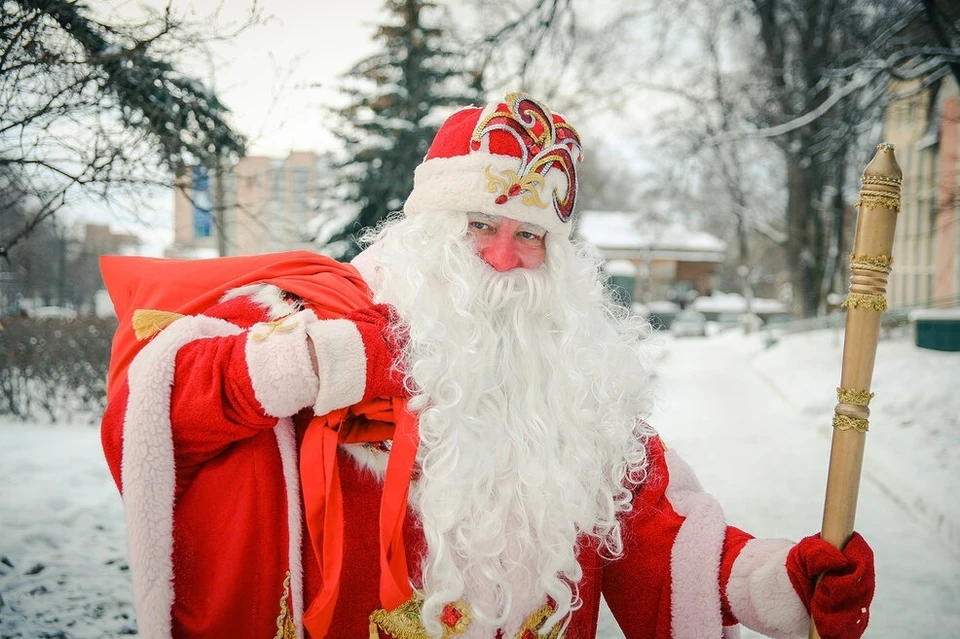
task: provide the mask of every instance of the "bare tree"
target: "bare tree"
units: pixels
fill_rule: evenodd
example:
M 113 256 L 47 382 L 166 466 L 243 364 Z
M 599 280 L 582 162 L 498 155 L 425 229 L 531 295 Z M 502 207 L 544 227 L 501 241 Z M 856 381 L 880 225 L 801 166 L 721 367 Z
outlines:
M 632 0 L 611 0 L 599 3 L 588 0 L 517 0 L 510 2 L 487 0 L 471 0 L 467 2 L 449 3 L 451 32 L 458 41 L 468 64 L 479 71 L 483 89 L 493 96 L 501 96 L 507 91 L 525 90 L 543 100 L 572 120 L 599 113 L 623 113 L 635 84 L 644 76 L 644 69 L 634 63 L 636 47 L 643 47 L 643 19 L 647 13 L 638 10 Z
M 174 176 L 195 163 L 214 168 L 221 159 L 242 155 L 245 140 L 227 124 L 227 111 L 214 93 L 176 67 L 175 61 L 186 51 L 195 51 L 213 39 L 230 37 L 258 20 L 256 4 L 247 19 L 230 33 L 212 33 L 207 22 L 191 23 L 176 16 L 169 8 L 139 23 L 107 24 L 98 20 L 84 4 L 63 0 L 0 0 L 0 104 L 0 165 L 22 185 L 20 196 L 31 199 L 20 224 L 0 229 L 0 257 L 10 259 L 11 249 L 80 194 L 109 204 L 119 198 L 135 198 L 147 184 L 169 186 Z
M 672 101 L 678 108 L 667 118 L 674 126 L 664 127 L 681 157 L 699 159 L 700 184 L 720 184 L 723 205 L 738 228 L 739 261 L 750 261 L 746 229 L 784 231 L 783 244 L 791 274 L 796 314 L 811 315 L 823 308 L 823 300 L 837 283 L 855 188 L 855 176 L 875 142 L 890 77 L 926 77 L 958 57 L 953 31 L 944 37 L 948 46 L 937 46 L 931 39 L 930 23 L 919 0 L 899 0 L 887 3 L 828 0 L 745 0 L 735 3 L 712 0 L 692 0 L 657 5 L 658 43 L 643 61 L 662 70 L 642 87 Z M 759 201 L 746 154 L 765 147 L 776 152 L 765 163 L 767 174 L 759 183 L 779 179 L 782 196 L 766 197 L 767 205 L 782 221 L 753 214 Z

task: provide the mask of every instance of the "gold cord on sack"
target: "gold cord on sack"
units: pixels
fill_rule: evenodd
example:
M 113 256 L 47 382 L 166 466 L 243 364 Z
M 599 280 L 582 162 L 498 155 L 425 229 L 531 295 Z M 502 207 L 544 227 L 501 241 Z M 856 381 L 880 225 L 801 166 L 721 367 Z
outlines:
M 175 321 L 186 316 L 175 312 L 158 310 L 154 309 L 136 309 L 133 314 L 131 322 L 137 340 L 143 341 L 152 337 L 160 332 Z
M 277 333 L 287 332 L 293 330 L 297 327 L 298 323 L 295 319 L 291 324 L 285 324 L 285 321 L 292 315 L 288 315 L 276 320 L 260 323 L 259 326 L 266 328 L 265 332 L 252 333 L 252 338 L 256 341 L 262 341 L 266 339 L 276 332 Z

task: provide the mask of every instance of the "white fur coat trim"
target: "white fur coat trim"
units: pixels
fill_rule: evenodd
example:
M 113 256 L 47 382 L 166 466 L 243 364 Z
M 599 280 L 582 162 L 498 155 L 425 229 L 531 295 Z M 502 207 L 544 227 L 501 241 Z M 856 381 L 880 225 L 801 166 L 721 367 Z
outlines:
M 257 305 L 263 308 L 270 319 L 278 319 L 287 315 L 295 310 L 291 304 L 286 298 L 282 289 L 272 284 L 260 283 L 255 283 L 229 290 L 221 297 L 220 302 L 225 302 L 238 297 L 248 296 Z
M 548 170 L 544 176 L 544 186 L 536 190 L 545 207 L 528 203 L 522 195 L 510 198 L 502 204 L 496 204 L 497 194 L 488 189 L 487 169 L 496 174 L 506 171 L 516 172 L 521 169 L 521 161 L 519 157 L 479 153 L 472 153 L 465 156 L 429 159 L 415 169 L 414 188 L 403 205 L 406 216 L 433 212 L 466 211 L 483 213 L 493 216 L 504 216 L 537 225 L 562 238 L 570 237 L 572 223 L 561 220 L 553 206 L 554 193 L 561 197 L 566 193 L 568 186 L 565 174 L 557 169 Z
M 171 609 L 173 601 L 173 509 L 175 474 L 170 418 L 170 399 L 176 353 L 185 344 L 200 338 L 239 334 L 240 328 L 226 321 L 204 316 L 193 316 L 175 321 L 144 347 L 131 364 L 128 373 L 130 393 L 124 423 L 121 475 L 135 605 L 140 633 L 145 639 L 166 638 L 171 636 Z
M 678 532 L 671 551 L 671 569 L 672 583 L 671 592 L 672 634 L 675 639 L 700 639 L 719 636 L 723 628 L 719 587 L 719 568 L 726 528 L 723 512 L 718 502 L 703 490 L 691 467 L 672 450 L 668 450 L 665 457 L 669 474 L 666 496 L 674 510 L 685 519 Z M 736 627 L 722 631 L 726 637 L 737 637 Z
M 313 409 L 316 415 L 324 415 L 333 410 L 356 404 L 362 400 L 366 386 L 367 366 L 366 352 L 362 338 L 355 324 L 345 319 L 319 321 L 305 327 L 314 345 L 318 366 L 319 388 Z
M 312 311 L 306 310 L 272 322 L 256 324 L 250 329 L 245 346 L 245 359 L 251 382 L 257 399 L 267 414 L 278 418 L 290 416 L 315 402 L 318 390 L 318 377 L 313 371 L 306 334 L 308 326 L 319 322 Z
M 292 421 L 288 416 L 280 419 L 275 429 L 283 469 L 287 500 L 288 545 L 291 595 L 293 603 L 293 615 L 298 639 L 302 639 L 304 635 L 302 618 L 304 610 L 302 551 L 302 522 L 300 480 L 296 437 Z
M 787 554 L 794 543 L 785 539 L 753 539 L 746 544 L 734 563 L 727 589 L 727 596 L 733 613 L 744 625 L 774 639 L 789 639 L 808 636 L 810 618 L 790 581 L 785 568 Z

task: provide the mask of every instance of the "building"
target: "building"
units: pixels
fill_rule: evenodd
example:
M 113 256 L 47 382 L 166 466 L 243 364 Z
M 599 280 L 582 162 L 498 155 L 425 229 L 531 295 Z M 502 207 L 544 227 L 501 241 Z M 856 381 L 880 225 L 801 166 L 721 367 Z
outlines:
M 906 81 L 894 81 L 890 88 L 892 96 L 884 120 L 884 140 L 895 144 L 897 159 L 903 171 L 902 209 L 899 215 L 893 251 L 894 263 L 888 287 L 888 303 L 891 308 L 924 307 L 952 307 L 960 305 L 960 175 L 960 92 L 953 77 L 947 72 L 938 79 L 922 78 Z
M 217 198 L 223 199 L 223 250 L 226 255 L 241 255 L 307 248 L 311 246 L 306 230 L 319 197 L 319 157 L 314 152 L 292 152 L 283 160 L 260 156 L 244 156 L 231 170 L 224 173 L 222 189 L 217 183 L 217 177 L 198 167 L 177 180 L 174 207 L 174 243 L 167 252 L 168 257 L 207 257 L 219 254 L 220 230 L 217 220 Z
M 578 238 L 596 247 L 607 261 L 607 271 L 612 283 L 623 291 L 629 302 L 644 302 L 667 300 L 683 305 L 700 295 L 708 295 L 713 292 L 715 275 L 719 266 L 725 259 L 726 243 L 709 233 L 688 229 L 678 223 L 664 223 L 650 220 L 644 214 L 636 212 L 583 211 L 580 216 L 576 234 Z
M 0 263 L 0 315 L 20 313 L 64 317 L 98 312 L 98 291 L 103 288 L 99 265 L 99 257 L 106 254 L 133 254 L 144 244 L 138 235 L 113 231 L 108 225 L 88 223 L 81 228 L 65 231 L 62 227 L 46 226 L 22 244 L 10 269 Z

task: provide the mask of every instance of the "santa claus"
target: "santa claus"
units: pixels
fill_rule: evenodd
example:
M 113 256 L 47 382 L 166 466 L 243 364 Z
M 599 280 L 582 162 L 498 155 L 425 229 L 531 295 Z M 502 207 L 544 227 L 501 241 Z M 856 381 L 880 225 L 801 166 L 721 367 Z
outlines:
M 105 276 L 126 321 L 135 323 L 149 341 L 141 348 L 119 333 L 102 441 L 124 499 L 139 629 L 143 637 L 483 638 L 594 637 L 601 597 L 605 599 L 627 638 L 732 637 L 741 623 L 772 637 L 806 636 L 811 614 L 824 638 L 859 637 L 866 627 L 873 590 L 873 555 L 859 534 L 841 552 L 814 536 L 798 542 L 757 538 L 725 524 L 721 510 L 674 451 L 669 451 L 644 419 L 650 408 L 644 323 L 613 302 L 604 286 L 599 258 L 569 239 L 577 192 L 578 134 L 562 117 L 527 95 L 513 93 L 487 107 L 462 109 L 446 120 L 419 169 L 403 215 L 369 234 L 370 246 L 348 266 L 305 253 L 158 266 L 160 273 L 215 273 L 190 277 L 195 292 L 145 308 L 131 289 L 130 262 L 105 262 Z

